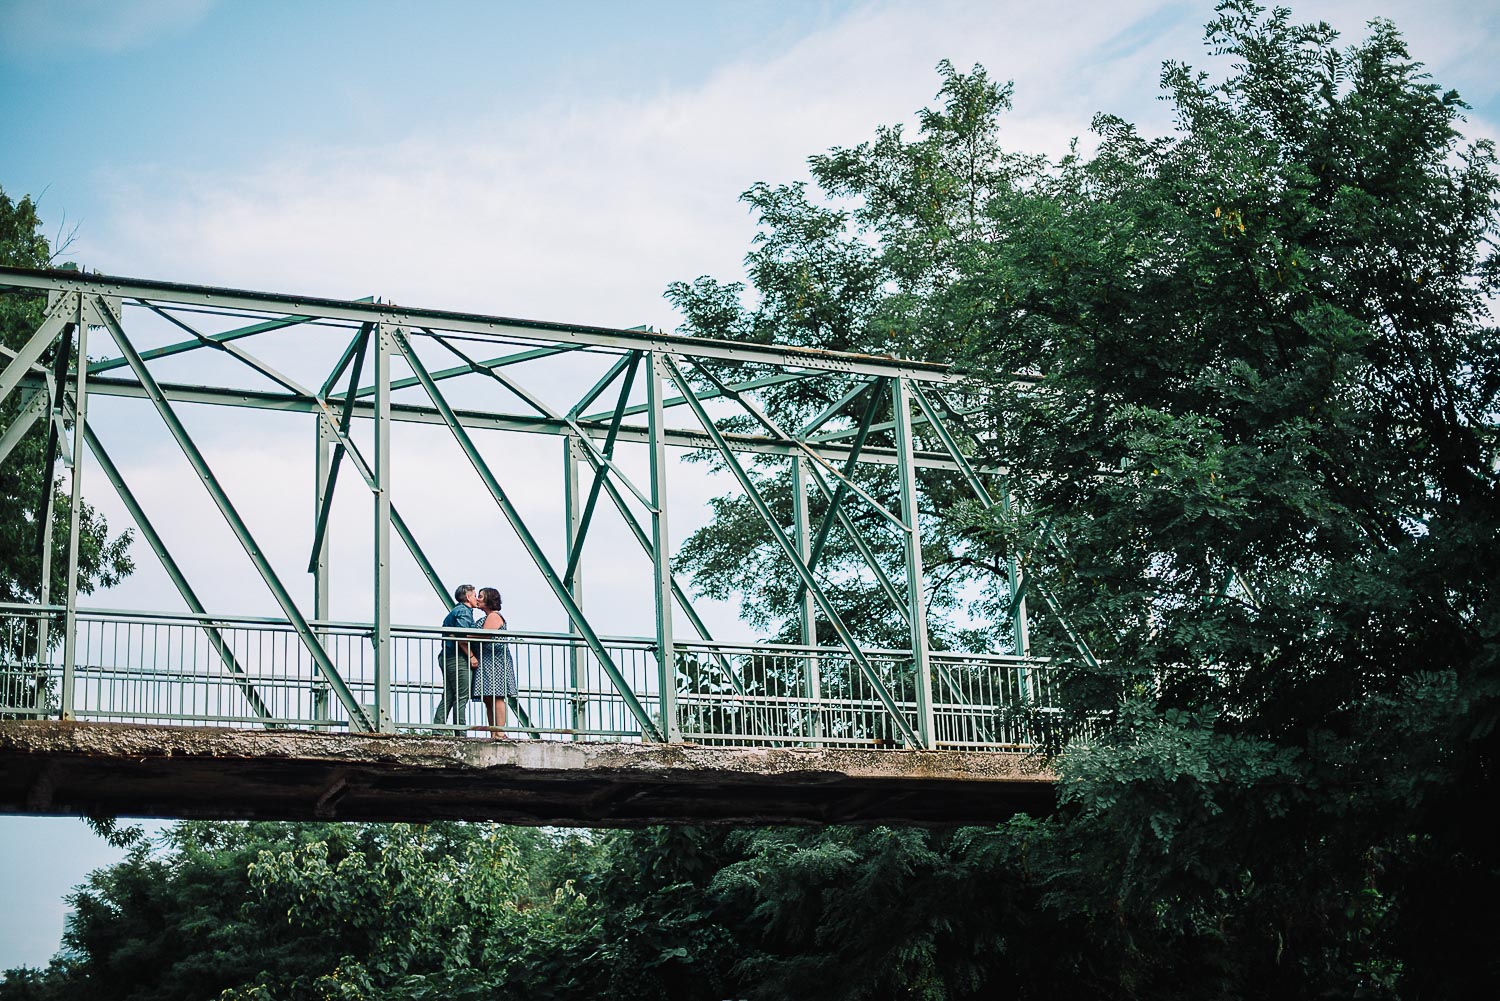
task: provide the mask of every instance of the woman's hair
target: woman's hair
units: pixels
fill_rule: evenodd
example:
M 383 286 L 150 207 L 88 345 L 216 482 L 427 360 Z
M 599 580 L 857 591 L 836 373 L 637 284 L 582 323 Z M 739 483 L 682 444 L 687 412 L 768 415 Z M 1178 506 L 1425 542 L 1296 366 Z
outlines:
M 485 587 L 480 590 L 479 597 L 481 607 L 488 611 L 499 611 L 502 606 L 502 598 L 497 589 L 490 587 Z

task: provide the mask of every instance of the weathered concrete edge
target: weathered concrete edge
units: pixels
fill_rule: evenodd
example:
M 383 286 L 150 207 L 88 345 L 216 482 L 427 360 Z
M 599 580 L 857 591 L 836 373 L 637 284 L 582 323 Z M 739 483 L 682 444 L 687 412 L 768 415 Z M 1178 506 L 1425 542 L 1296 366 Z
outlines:
M 1039 757 L 1019 752 L 819 748 L 732 748 L 682 744 L 642 744 L 528 740 L 486 741 L 427 736 L 325 733 L 296 730 L 254 730 L 41 720 L 0 721 L 0 757 L 64 757 L 274 759 L 464 772 L 519 769 L 534 774 L 590 772 L 688 782 L 699 780 L 722 784 L 738 776 L 743 782 L 854 779 L 879 782 L 921 780 L 1048 785 L 1056 779 Z

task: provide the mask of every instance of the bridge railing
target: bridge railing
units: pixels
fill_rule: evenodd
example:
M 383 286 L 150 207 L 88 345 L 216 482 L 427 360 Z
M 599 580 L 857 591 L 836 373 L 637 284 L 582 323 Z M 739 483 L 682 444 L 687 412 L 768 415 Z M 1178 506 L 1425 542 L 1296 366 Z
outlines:
M 786 745 L 809 744 L 873 747 L 901 746 L 900 731 L 872 685 L 845 649 L 777 644 L 740 644 L 680 641 L 676 643 L 679 725 L 685 739 L 701 743 L 741 745 Z M 864 651 L 866 659 L 911 728 L 916 725 L 915 677 L 909 651 Z
M 60 606 L 36 606 L 0 605 L 0 716 L 55 715 L 60 709 L 57 696 L 61 671 L 54 663 L 49 647 L 54 636 L 50 630 L 61 625 L 64 608 Z
M 1057 672 L 1045 660 L 995 655 L 936 652 L 931 655 L 935 734 L 935 742 L 943 746 L 980 749 L 1019 749 L 1033 747 L 1037 742 L 1035 713 L 1044 712 L 1058 705 Z
M 69 715 L 86 720 L 226 726 L 277 726 L 344 731 L 349 716 L 290 623 L 274 618 L 103 610 L 77 611 Z M 678 732 L 685 741 L 728 746 L 900 747 L 904 743 L 891 704 L 911 731 L 917 728 L 916 672 L 910 651 L 863 650 L 864 668 L 843 648 L 775 644 L 678 641 L 673 655 Z M 641 727 L 599 660 L 580 637 L 561 632 L 463 633 L 475 643 L 502 644 L 515 669 L 518 695 L 509 701 L 506 735 L 547 739 L 642 740 Z M 1055 703 L 1054 672 L 1043 660 L 943 652 L 931 655 L 934 746 L 979 749 L 1014 749 L 1034 746 L 1027 715 Z M 63 713 L 63 608 L 0 604 L 0 716 L 56 716 Z M 401 626 L 391 630 L 390 725 L 398 732 L 483 733 L 487 720 L 480 705 L 462 699 L 465 715 L 438 714 L 444 690 L 441 649 L 459 634 L 432 627 Z M 373 718 L 376 696 L 372 627 L 360 623 L 314 622 L 313 629 L 347 689 Z M 603 637 L 604 650 L 647 714 L 659 721 L 661 705 L 656 647 L 649 638 Z

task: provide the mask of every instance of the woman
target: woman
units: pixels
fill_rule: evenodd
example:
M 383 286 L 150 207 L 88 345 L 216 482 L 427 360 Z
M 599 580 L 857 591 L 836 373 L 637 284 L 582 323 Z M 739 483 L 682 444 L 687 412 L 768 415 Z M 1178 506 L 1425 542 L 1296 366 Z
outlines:
M 486 708 L 492 739 L 503 739 L 507 736 L 498 730 L 506 725 L 506 699 L 517 697 L 518 689 L 515 668 L 507 644 L 497 640 L 478 643 L 479 650 L 478 665 L 473 676 L 472 693 Z M 500 612 L 502 601 L 500 593 L 491 586 L 479 590 L 479 607 L 486 612 L 481 629 L 503 631 L 508 627 Z

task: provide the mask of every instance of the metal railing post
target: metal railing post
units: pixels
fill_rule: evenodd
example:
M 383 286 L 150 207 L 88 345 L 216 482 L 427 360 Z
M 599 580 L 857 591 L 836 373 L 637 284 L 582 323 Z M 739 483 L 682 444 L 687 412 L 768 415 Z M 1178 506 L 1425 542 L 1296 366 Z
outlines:
M 657 652 L 659 675 L 661 728 L 665 741 L 681 740 L 677 706 L 676 669 L 672 622 L 672 583 L 670 563 L 670 544 L 667 515 L 666 460 L 664 439 L 663 392 L 667 376 L 658 352 L 648 354 L 648 388 L 651 514 Z
M 392 466 L 390 450 L 391 404 L 391 383 L 390 360 L 395 350 L 390 324 L 380 323 L 377 328 L 374 358 L 375 405 L 373 470 L 376 483 L 374 499 L 374 616 L 372 640 L 374 646 L 375 726 L 381 732 L 395 732 L 392 708 L 391 603 L 391 474 Z
M 902 516 L 906 524 L 905 550 L 911 650 L 915 675 L 915 693 L 918 736 L 924 747 L 932 748 L 935 729 L 923 572 L 910 410 L 910 386 L 903 376 L 892 381 L 895 441 L 898 460 Z
M 1009 607 L 1012 631 L 1012 640 L 1017 657 L 1027 658 L 1031 657 L 1031 648 L 1024 580 L 1019 557 L 1012 545 L 1007 556 L 1007 578 L 1011 598 Z M 1031 671 L 1023 664 L 1017 667 L 1018 690 L 1031 700 L 1035 700 L 1034 680 Z M 1003 512 L 1008 518 L 1014 506 L 1013 494 L 1008 485 L 1002 487 L 1000 502 Z

